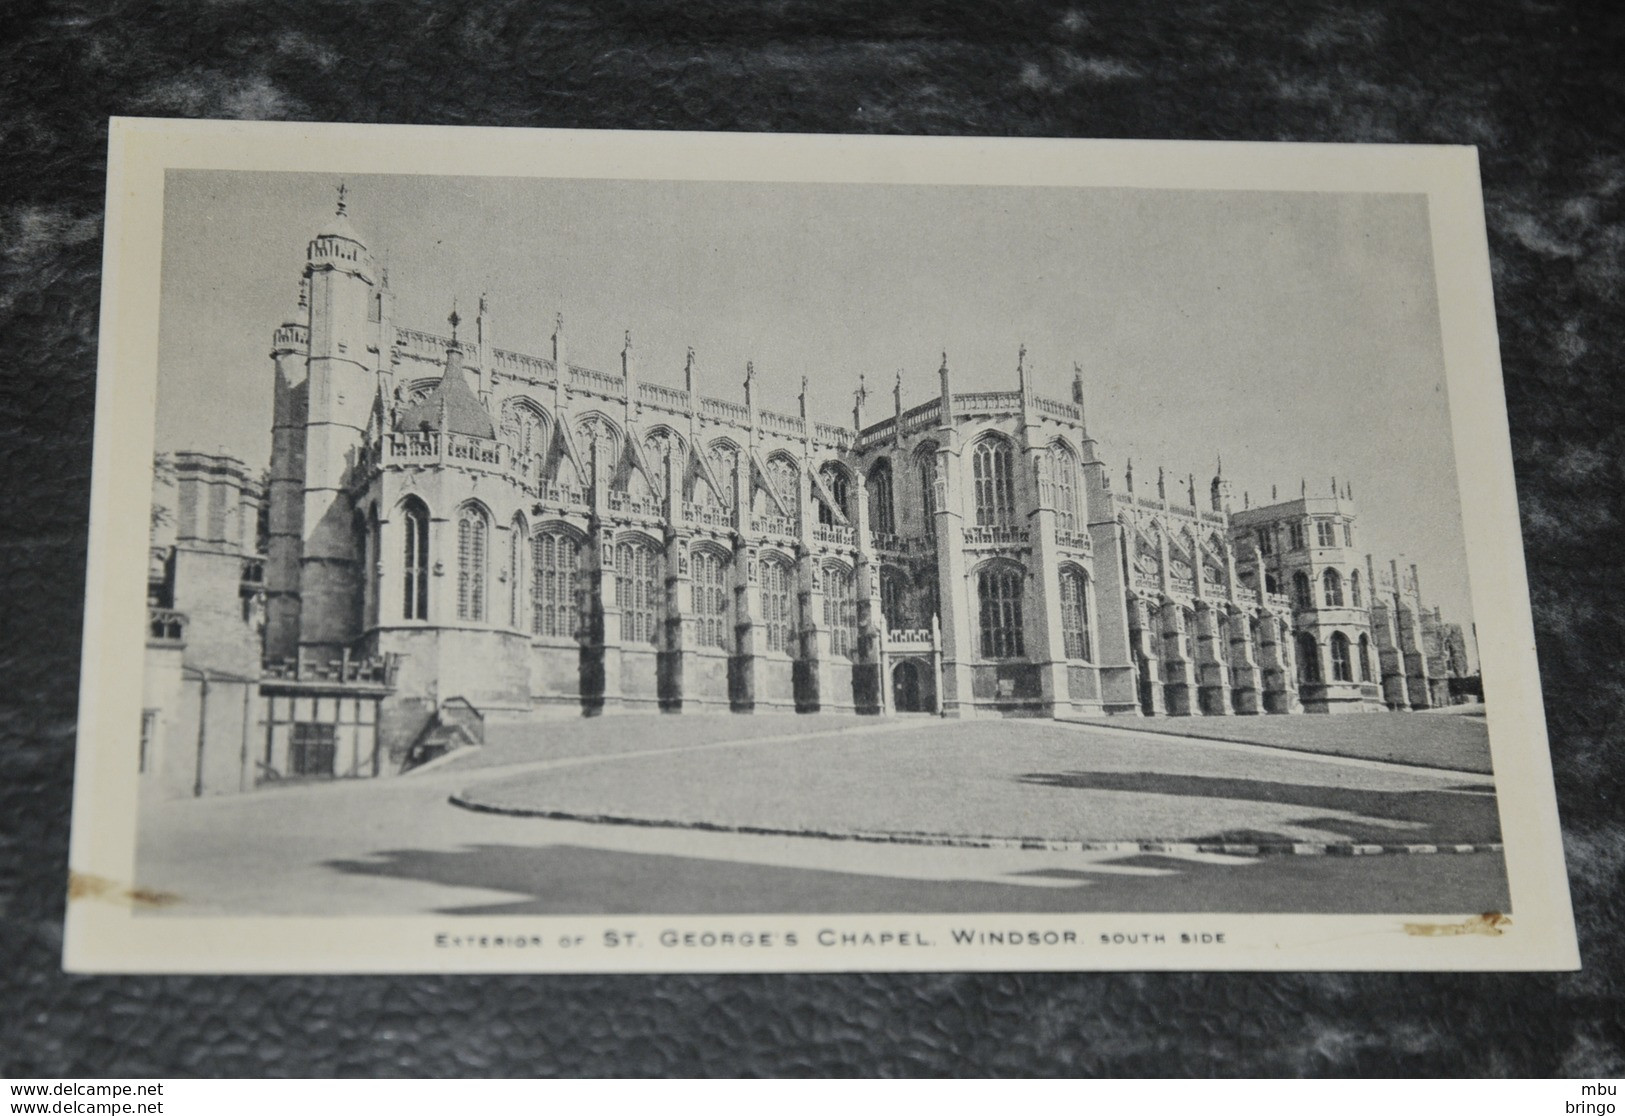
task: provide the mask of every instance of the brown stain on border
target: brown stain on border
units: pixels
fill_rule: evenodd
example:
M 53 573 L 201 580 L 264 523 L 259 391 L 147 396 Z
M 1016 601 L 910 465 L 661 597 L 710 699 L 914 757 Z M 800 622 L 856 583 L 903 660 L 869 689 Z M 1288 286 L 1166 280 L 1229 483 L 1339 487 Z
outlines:
M 1473 916 L 1459 923 L 1404 923 L 1404 932 L 1411 936 L 1426 936 L 1430 937 L 1472 935 L 1503 936 L 1504 928 L 1512 925 L 1511 917 L 1492 911 Z
M 102 877 L 70 870 L 68 884 L 68 901 L 98 899 L 138 907 L 165 907 L 180 902 L 181 897 L 175 894 L 146 888 L 127 888 L 115 881 Z

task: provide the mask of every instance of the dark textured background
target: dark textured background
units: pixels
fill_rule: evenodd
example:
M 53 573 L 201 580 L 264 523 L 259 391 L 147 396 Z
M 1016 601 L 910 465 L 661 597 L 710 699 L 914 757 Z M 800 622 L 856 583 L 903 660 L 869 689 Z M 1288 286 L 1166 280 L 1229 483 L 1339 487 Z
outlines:
M 936 0 L 891 6 L 854 2 L 707 0 L 638 4 L 240 0 L 52 4 L 0 3 L 0 451 L 5 480 L 0 552 L 4 741 L 0 762 L 0 1075 L 694 1074 L 1623 1074 L 1621 890 L 1625 828 L 1614 806 L 1621 785 L 1622 632 L 1620 396 L 1625 21 L 1564 3 L 1406 0 L 1367 6 L 1251 2 L 1100 6 Z M 59 972 L 92 421 L 105 135 L 108 114 L 532 126 L 1478 144 L 1481 153 L 1513 441 L 1550 729 L 1585 971 L 1559 975 L 931 975 L 693 977 L 79 978 Z

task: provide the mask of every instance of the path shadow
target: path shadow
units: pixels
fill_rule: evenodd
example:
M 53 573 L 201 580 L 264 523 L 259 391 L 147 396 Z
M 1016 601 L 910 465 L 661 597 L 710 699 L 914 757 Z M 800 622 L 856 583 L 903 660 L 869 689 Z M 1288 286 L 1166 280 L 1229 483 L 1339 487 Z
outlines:
M 1486 787 L 1467 785 L 1428 790 L 1382 791 L 1238 778 L 1144 772 L 1077 772 L 1029 773 L 1019 778 L 1022 783 L 1066 789 L 1159 794 L 1304 807 L 1357 817 L 1312 817 L 1294 821 L 1292 825 L 1338 833 L 1358 843 L 1489 843 L 1501 841 L 1496 796 Z M 1293 839 L 1277 833 L 1236 830 L 1204 837 L 1200 840 L 1277 841 Z M 1360 818 L 1421 825 L 1424 829 L 1414 829 L 1363 823 Z
M 520 846 L 487 844 L 452 850 L 399 849 L 379 853 L 374 860 L 330 860 L 326 866 L 341 874 L 510 892 L 513 900 L 442 906 L 432 913 L 456 916 L 635 914 L 657 915 L 804 914 L 928 914 L 1110 912 L 1295 912 L 1306 913 L 1508 909 L 1503 860 L 1497 855 L 1356 858 L 1274 857 L 1221 865 L 1157 858 L 1155 866 L 1169 870 L 1162 876 L 1091 875 L 1085 870 L 1042 870 L 1031 873 L 1051 879 L 1074 878 L 1078 887 L 1036 887 L 972 881 L 915 880 L 657 854 L 640 854 L 569 845 Z

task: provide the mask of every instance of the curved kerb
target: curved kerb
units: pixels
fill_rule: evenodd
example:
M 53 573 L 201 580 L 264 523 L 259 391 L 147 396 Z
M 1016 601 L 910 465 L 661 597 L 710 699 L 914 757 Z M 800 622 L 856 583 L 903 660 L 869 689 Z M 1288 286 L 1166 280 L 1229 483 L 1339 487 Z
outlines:
M 716 822 L 649 818 L 530 807 L 513 807 L 492 805 L 452 794 L 449 803 L 471 811 L 499 815 L 598 824 L 843 841 L 922 846 L 1136 854 L 1221 854 L 1237 856 L 1350 856 L 1503 853 L 1503 843 L 1381 844 L 1319 842 L 1272 842 L 1240 843 L 1140 840 L 1071 840 L 1029 837 L 976 836 L 912 832 L 846 831 L 728 824 Z

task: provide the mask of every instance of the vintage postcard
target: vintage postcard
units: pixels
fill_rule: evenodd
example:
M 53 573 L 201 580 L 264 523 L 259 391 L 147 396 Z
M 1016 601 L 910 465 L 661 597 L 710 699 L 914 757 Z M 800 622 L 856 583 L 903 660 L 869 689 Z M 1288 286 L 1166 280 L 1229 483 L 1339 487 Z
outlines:
M 1531 633 L 1475 152 L 1471 149 L 625 133 L 117 120 L 112 123 L 89 585 L 65 965 L 75 971 L 512 971 L 1114 969 L 1563 969 L 1577 965 Z

